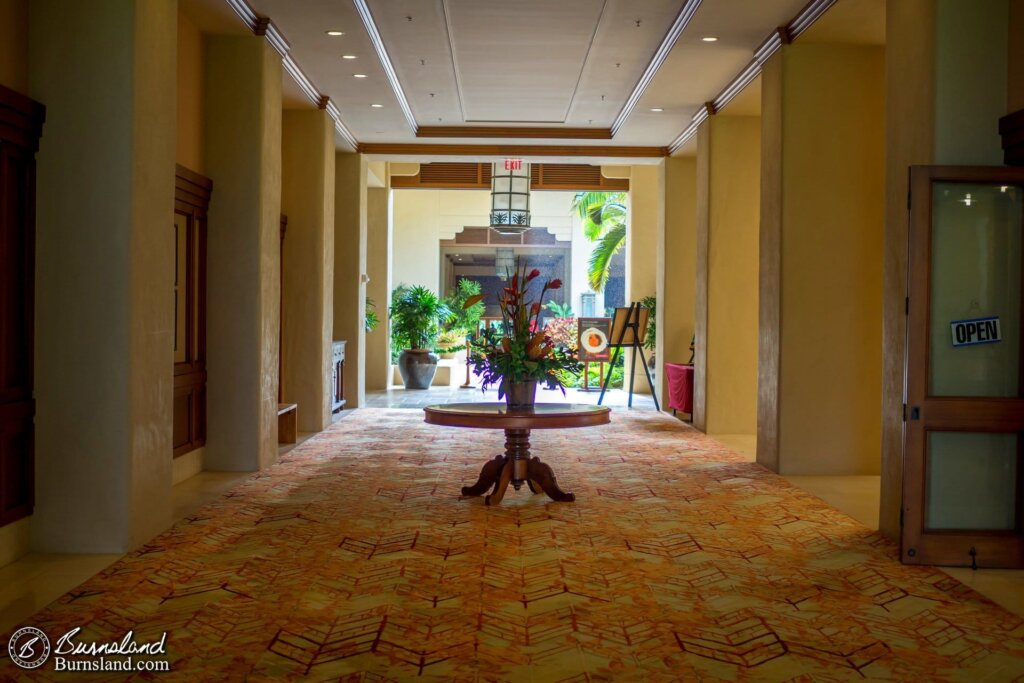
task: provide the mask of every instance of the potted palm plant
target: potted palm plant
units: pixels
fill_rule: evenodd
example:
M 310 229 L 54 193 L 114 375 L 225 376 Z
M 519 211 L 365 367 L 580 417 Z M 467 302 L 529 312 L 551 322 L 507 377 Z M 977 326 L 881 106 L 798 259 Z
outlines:
M 397 358 L 399 371 L 406 389 L 426 389 L 430 387 L 437 368 L 438 356 L 433 351 L 443 322 L 451 316 L 451 311 L 434 293 L 425 287 L 400 284 L 392 293 L 390 316 L 393 348 L 402 349 Z

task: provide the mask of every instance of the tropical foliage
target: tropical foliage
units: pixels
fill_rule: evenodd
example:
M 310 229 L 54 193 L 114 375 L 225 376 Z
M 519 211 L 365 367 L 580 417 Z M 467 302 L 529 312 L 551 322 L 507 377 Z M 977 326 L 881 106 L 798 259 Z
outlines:
M 645 349 L 653 351 L 656 346 L 656 308 L 657 300 L 655 296 L 648 296 L 641 299 L 639 303 L 644 308 L 649 309 L 648 323 L 643 345 Z
M 547 334 L 556 346 L 563 346 L 576 352 L 578 346 L 577 333 L 578 329 L 577 320 L 573 317 L 557 317 L 547 321 L 545 328 Z
M 563 304 L 555 301 L 551 301 L 544 306 L 557 318 L 574 318 L 575 316 L 574 312 L 572 311 L 571 304 Z
M 378 326 L 380 322 L 378 314 L 377 314 L 374 301 L 368 297 L 365 298 L 365 307 L 364 326 L 366 332 L 371 332 Z
M 464 305 L 468 299 L 481 295 L 481 286 L 479 282 L 465 278 L 460 278 L 454 290 L 450 291 L 444 302 L 453 314 L 446 324 L 446 331 L 461 331 L 463 337 L 470 332 L 475 333 L 485 309 L 482 297 L 475 303 L 467 307 Z
M 584 235 L 590 241 L 596 243 L 588 262 L 588 283 L 595 292 L 602 292 L 610 276 L 611 259 L 625 246 L 627 225 L 626 192 L 579 192 L 574 198 L 572 206 L 582 220 Z
M 436 294 L 425 287 L 400 284 L 392 293 L 390 314 L 392 342 L 392 349 L 433 349 L 443 325 L 453 314 L 446 304 L 440 300 Z
M 507 382 L 536 380 L 549 388 L 560 388 L 564 391 L 563 380 L 567 374 L 573 375 L 579 372 L 580 364 L 572 349 L 557 345 L 539 324 L 544 298 L 549 291 L 561 288 L 562 284 L 558 278 L 544 283 L 536 300 L 528 297 L 529 290 L 541 273 L 535 268 L 529 273 L 517 258 L 515 274 L 510 274 L 509 285 L 502 290 L 499 300 L 502 323 L 500 327 L 485 329 L 478 339 L 472 342 L 470 360 L 477 375 L 481 377 L 484 391 L 491 385 L 498 385 L 499 399 L 504 397 Z M 467 299 L 463 306 L 469 307 L 481 300 L 482 294 Z

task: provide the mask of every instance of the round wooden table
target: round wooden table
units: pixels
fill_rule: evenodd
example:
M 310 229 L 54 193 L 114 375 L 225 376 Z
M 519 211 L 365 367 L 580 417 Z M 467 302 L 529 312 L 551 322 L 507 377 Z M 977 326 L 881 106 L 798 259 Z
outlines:
M 494 489 L 484 500 L 489 505 L 500 503 L 510 482 L 517 491 L 525 482 L 533 494 L 541 490 L 553 500 L 560 502 L 571 502 L 575 500 L 574 494 L 560 490 L 551 467 L 535 456 L 530 456 L 530 434 L 532 429 L 557 429 L 587 427 L 609 423 L 610 408 L 601 406 L 566 404 L 538 404 L 528 409 L 508 409 L 505 403 L 456 403 L 424 407 L 426 423 L 445 426 L 470 428 L 503 429 L 506 435 L 505 452 L 484 464 L 476 484 L 462 488 L 462 496 L 478 496 L 483 494 L 493 485 Z

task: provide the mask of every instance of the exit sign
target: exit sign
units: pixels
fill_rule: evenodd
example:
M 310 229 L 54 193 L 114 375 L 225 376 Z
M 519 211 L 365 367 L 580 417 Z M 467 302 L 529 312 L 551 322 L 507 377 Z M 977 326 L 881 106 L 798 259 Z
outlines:
M 504 170 L 521 170 L 523 162 L 522 159 L 505 158 L 504 163 Z

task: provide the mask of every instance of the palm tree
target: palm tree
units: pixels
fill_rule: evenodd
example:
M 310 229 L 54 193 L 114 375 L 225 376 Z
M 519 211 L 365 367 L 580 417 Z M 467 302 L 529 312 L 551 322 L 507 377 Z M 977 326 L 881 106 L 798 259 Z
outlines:
M 612 258 L 625 244 L 627 215 L 626 200 L 626 192 L 579 192 L 574 198 L 572 206 L 576 211 L 583 223 L 584 236 L 589 240 L 597 243 L 591 254 L 588 265 L 588 283 L 595 292 L 602 292 L 610 276 L 610 266 Z

